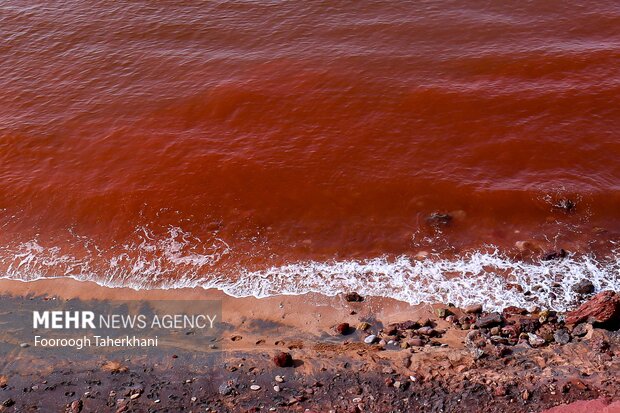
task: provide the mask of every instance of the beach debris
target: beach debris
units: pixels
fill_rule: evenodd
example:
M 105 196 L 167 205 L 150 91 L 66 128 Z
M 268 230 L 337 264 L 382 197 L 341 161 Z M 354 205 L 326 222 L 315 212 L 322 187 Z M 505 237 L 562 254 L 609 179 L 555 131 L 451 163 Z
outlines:
M 293 360 L 291 354 L 287 352 L 279 352 L 273 357 L 273 361 L 276 366 L 284 368 L 285 367 L 289 367 L 293 366 Z
M 616 326 L 620 325 L 620 295 L 612 291 L 603 291 L 595 296 L 585 303 L 580 306 L 577 310 L 567 313 L 565 320 L 567 324 L 577 324 L 587 320 L 601 325 Z
M 336 326 L 335 330 L 338 334 L 342 335 L 346 335 L 351 333 L 351 329 L 349 324 L 347 323 L 341 323 Z
M 595 291 L 595 287 L 593 283 L 591 281 L 587 280 L 582 280 L 572 286 L 572 290 L 576 293 L 585 295 L 593 293 Z
M 368 344 L 372 344 L 376 342 L 378 338 L 377 337 L 376 335 L 371 334 L 364 339 L 364 343 Z
M 361 296 L 361 295 L 356 292 L 349 292 L 345 294 L 344 297 L 347 302 L 360 302 L 364 301 L 364 297 Z

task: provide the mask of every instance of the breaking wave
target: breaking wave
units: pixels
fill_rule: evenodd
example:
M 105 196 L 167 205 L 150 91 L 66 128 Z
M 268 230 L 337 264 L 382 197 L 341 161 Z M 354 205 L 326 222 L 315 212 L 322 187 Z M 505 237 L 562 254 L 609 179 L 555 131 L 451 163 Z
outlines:
M 615 251 L 603 261 L 590 256 L 572 256 L 559 260 L 532 262 L 512 260 L 497 249 L 485 252 L 479 251 L 448 259 L 432 255 L 420 260 L 405 256 L 392 259 L 385 257 L 363 260 L 326 261 L 304 261 L 252 271 L 247 269 L 224 271 L 221 265 L 232 248 L 224 241 L 216 237 L 206 242 L 177 227 L 169 227 L 165 237 L 159 237 L 150 229 L 142 227 L 136 230 L 136 241 L 117 246 L 111 251 L 104 251 L 88 240 L 83 240 L 83 249 L 79 256 L 63 253 L 60 247 L 44 247 L 35 240 L 19 244 L 13 251 L 7 247 L 0 248 L 0 260 L 5 278 L 29 281 L 45 278 L 64 277 L 92 281 L 106 287 L 127 287 L 135 289 L 155 289 L 196 288 L 217 289 L 236 297 L 252 296 L 260 298 L 278 295 L 298 295 L 312 292 L 331 296 L 348 291 L 356 291 L 363 295 L 394 298 L 412 304 L 442 302 L 461 306 L 481 302 L 490 310 L 512 305 L 524 307 L 540 306 L 557 310 L 567 310 L 575 305 L 579 298 L 572 288 L 577 282 L 586 279 L 591 281 L 597 291 L 607 289 L 620 290 L 620 255 Z

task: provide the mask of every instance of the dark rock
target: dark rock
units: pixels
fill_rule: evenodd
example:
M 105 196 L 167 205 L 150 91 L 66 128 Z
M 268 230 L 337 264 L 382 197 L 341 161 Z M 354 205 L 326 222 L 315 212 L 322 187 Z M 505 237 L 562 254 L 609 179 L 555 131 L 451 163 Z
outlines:
M 218 390 L 219 394 L 224 396 L 229 395 L 233 392 L 233 388 L 227 383 L 223 383 L 219 386 Z
M 406 321 L 399 323 L 392 324 L 391 326 L 393 326 L 399 330 L 412 330 L 417 328 L 420 326 L 418 322 L 409 320 L 410 321 Z
M 498 313 L 491 313 L 491 314 L 484 316 L 480 317 L 476 322 L 475 325 L 479 328 L 488 328 L 502 323 L 502 316 Z
M 341 323 L 336 326 L 335 330 L 338 334 L 345 335 L 349 334 L 351 333 L 351 329 L 349 324 L 347 323 Z
M 576 293 L 585 295 L 593 293 L 595 289 L 595 287 L 591 281 L 587 280 L 581 280 L 581 281 L 577 283 L 572 286 L 572 290 Z
M 590 324 L 584 323 L 580 323 L 575 326 L 571 332 L 572 336 L 577 337 L 581 337 L 585 336 L 588 332 L 592 330 L 592 326 Z
M 576 202 L 572 200 L 568 199 L 562 199 L 558 201 L 553 205 L 554 208 L 563 210 L 565 212 L 571 212 L 575 210 L 576 206 Z
M 291 354 L 286 352 L 280 352 L 273 357 L 273 361 L 276 366 L 284 368 L 285 367 L 289 367 L 293 366 L 293 360 Z
M 555 251 L 549 252 L 543 255 L 541 258 L 543 261 L 547 261 L 564 258 L 568 256 L 568 253 L 563 249 L 558 250 L 560 251 Z
M 482 304 L 474 304 L 476 305 L 471 305 L 466 307 L 463 309 L 465 313 L 470 314 L 478 314 L 482 313 L 483 309 L 483 308 Z
M 436 226 L 443 225 L 447 225 L 451 223 L 453 219 L 452 215 L 437 212 L 433 212 L 426 218 L 426 222 L 430 225 Z
M 12 399 L 11 398 L 7 399 L 2 402 L 2 406 L 6 407 L 10 407 L 14 405 L 15 403 L 16 402 Z
M 360 302 L 364 301 L 364 297 L 363 297 L 356 292 L 348 292 L 350 293 L 346 293 L 344 297 L 347 302 Z
M 620 295 L 612 291 L 603 291 L 579 307 L 577 310 L 567 313 L 565 320 L 567 324 L 576 324 L 585 321 L 590 321 L 606 327 L 616 328 L 620 326 Z
M 554 334 L 554 338 L 555 342 L 562 345 L 567 344 L 570 340 L 570 335 L 567 329 L 562 328 L 557 330 Z

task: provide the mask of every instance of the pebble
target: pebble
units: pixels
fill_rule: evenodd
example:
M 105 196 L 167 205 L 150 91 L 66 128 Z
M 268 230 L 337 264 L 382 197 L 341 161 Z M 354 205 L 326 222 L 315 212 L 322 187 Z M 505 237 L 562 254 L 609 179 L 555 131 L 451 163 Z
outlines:
M 20 346 L 22 348 L 26 348 L 30 346 L 28 343 L 21 343 Z
M 261 389 L 261 386 L 257 385 L 251 385 L 250 388 L 252 391 L 257 391 Z
M 364 339 L 364 343 L 368 344 L 372 344 L 377 340 L 377 336 L 375 335 L 369 335 Z
M 279 383 L 283 383 L 285 381 L 283 376 L 278 375 L 276 376 L 275 377 L 275 381 Z
M 280 392 L 281 388 L 280 390 L 280 386 L 276 385 L 273 387 L 273 390 L 276 392 Z
M 541 346 L 545 344 L 545 340 L 537 335 L 532 333 L 528 333 L 528 340 L 529 344 L 533 347 L 537 347 Z
M 562 345 L 567 344 L 570 340 L 570 335 L 567 330 L 562 328 L 563 329 L 559 329 L 553 334 L 555 342 Z
M 233 388 L 226 383 L 222 383 L 219 387 L 219 389 L 218 390 L 221 395 L 229 395 L 233 392 Z

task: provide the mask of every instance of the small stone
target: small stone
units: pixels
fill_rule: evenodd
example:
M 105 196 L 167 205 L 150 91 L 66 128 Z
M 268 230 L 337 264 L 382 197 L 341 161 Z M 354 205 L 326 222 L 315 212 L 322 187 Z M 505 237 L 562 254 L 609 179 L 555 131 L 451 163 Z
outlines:
M 398 389 L 399 388 L 401 387 L 402 383 L 399 381 L 395 381 L 394 383 L 394 387 Z
M 501 330 L 500 327 L 496 326 L 490 329 L 490 332 L 492 336 L 496 336 L 500 335 Z
M 377 340 L 377 336 L 375 335 L 369 335 L 364 339 L 364 343 L 368 344 L 372 344 Z
M 285 381 L 283 376 L 278 375 L 276 376 L 275 377 L 275 381 L 279 383 L 283 383 Z
M 448 310 L 444 308 L 437 308 L 436 310 L 435 308 L 435 313 L 438 318 L 444 319 L 449 315 L 452 313 Z
M 224 395 L 224 396 L 229 395 L 233 392 L 233 388 L 229 385 L 227 383 L 223 383 L 219 386 L 218 390 L 219 394 Z
M 70 405 L 70 412 L 73 413 L 80 413 L 82 410 L 83 406 L 83 402 L 80 400 L 74 400 Z
M 257 385 L 251 385 L 250 388 L 252 391 L 257 391 L 261 389 L 261 386 Z
M 592 326 L 590 324 L 586 323 L 580 323 L 575 326 L 571 332 L 574 337 L 581 337 L 585 336 L 588 332 L 592 330 Z
M 139 398 L 141 395 L 141 393 L 137 392 L 138 393 L 134 393 L 130 395 L 130 399 L 133 400 Z
M 567 329 L 561 328 L 563 329 L 558 329 L 554 334 L 554 338 L 555 342 L 562 345 L 567 344 L 570 340 L 570 334 L 569 334 Z
M 344 297 L 347 302 L 360 302 L 364 301 L 364 297 L 363 297 L 356 292 L 348 292 L 350 293 L 346 293 Z
M 6 407 L 10 407 L 14 405 L 15 403 L 16 402 L 12 399 L 11 398 L 7 399 L 2 402 L 2 406 Z
M 25 343 L 21 343 L 20 346 L 22 348 L 26 348 L 30 346 L 29 344 L 24 342 Z
M 425 326 L 427 327 L 422 327 L 417 330 L 417 331 L 419 334 L 431 337 L 433 337 L 437 335 L 437 331 L 435 330 L 431 327 Z
M 545 344 L 545 340 L 537 335 L 532 333 L 527 333 L 528 335 L 528 340 L 529 344 L 533 347 L 539 347 Z
M 409 339 L 408 343 L 410 346 L 415 347 L 420 347 L 424 346 L 425 342 L 425 341 L 420 338 L 414 338 L 410 340 Z
M 291 354 L 286 352 L 280 352 L 274 356 L 273 361 L 276 366 L 284 368 L 285 367 L 289 367 L 293 366 L 293 360 Z
M 468 314 L 478 314 L 482 313 L 483 309 L 483 308 L 482 304 L 473 304 L 475 305 L 471 305 L 464 308 L 464 312 Z
M 347 323 L 341 323 L 336 326 L 335 330 L 338 334 L 342 335 L 346 335 L 350 333 L 350 325 Z
M 276 385 L 273 387 L 273 390 L 276 392 L 280 392 L 281 388 L 280 390 L 280 386 Z
M 361 331 L 365 331 L 369 329 L 372 326 L 368 323 L 366 322 L 362 322 L 357 326 L 357 330 Z

